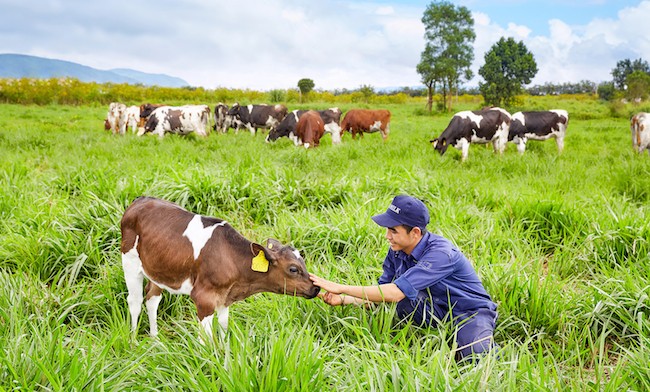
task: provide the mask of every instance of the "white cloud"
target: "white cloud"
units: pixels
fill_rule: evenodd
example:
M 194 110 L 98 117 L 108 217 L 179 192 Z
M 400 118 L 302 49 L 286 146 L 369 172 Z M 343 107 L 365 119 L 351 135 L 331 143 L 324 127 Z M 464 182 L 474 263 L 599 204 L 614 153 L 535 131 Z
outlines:
M 314 0 L 250 0 L 238 5 L 224 0 L 195 0 L 190 2 L 113 0 L 110 5 L 94 2 L 76 2 L 24 0 L 5 3 L 0 18 L 0 52 L 29 54 L 78 62 L 100 69 L 131 68 L 146 72 L 167 74 L 180 77 L 195 86 L 247 88 L 255 89 L 294 88 L 301 77 L 314 79 L 317 88 L 355 88 L 364 84 L 375 86 L 420 86 L 420 78 L 415 69 L 424 46 L 422 16 L 426 5 L 409 6 L 399 2 L 378 4 L 370 1 Z M 474 12 L 476 37 L 473 70 L 476 75 L 486 53 L 501 37 L 511 37 L 523 42 L 534 55 L 540 70 L 533 84 L 575 82 L 585 79 L 596 81 L 612 79 L 610 73 L 617 61 L 626 58 L 650 58 L 650 35 L 647 24 L 650 19 L 650 0 L 644 0 L 636 6 L 622 9 L 609 19 L 601 18 L 582 25 L 574 24 L 560 13 L 548 23 L 550 35 L 535 35 L 524 19 L 501 26 L 484 13 Z M 480 79 L 476 76 L 470 84 L 476 85 Z

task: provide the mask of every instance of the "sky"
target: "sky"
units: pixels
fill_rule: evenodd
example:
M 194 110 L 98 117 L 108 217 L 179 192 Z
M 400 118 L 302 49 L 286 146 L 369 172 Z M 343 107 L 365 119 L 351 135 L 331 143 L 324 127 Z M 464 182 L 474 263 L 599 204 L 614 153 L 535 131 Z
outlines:
M 198 0 L 175 1 L 127 0 L 98 1 L 86 0 L 0 0 L 0 53 L 17 53 L 75 62 L 98 69 L 127 68 L 149 73 L 160 73 L 182 78 L 192 86 L 208 88 L 232 88 L 262 90 L 297 88 L 298 79 L 307 78 L 314 80 L 316 90 L 355 89 L 366 84 L 375 88 L 396 87 L 423 87 L 416 68 L 425 45 L 422 15 L 431 1 L 405 0 L 348 1 L 330 0 L 248 0 L 244 1 Z M 511 37 L 524 43 L 535 59 L 539 70 L 531 85 L 570 83 L 589 80 L 597 83 L 612 80 L 611 72 L 619 60 L 641 58 L 650 62 L 650 0 L 553 0 L 537 1 L 515 0 L 452 0 L 453 5 L 466 7 L 473 14 L 475 34 L 473 71 L 475 75 L 465 86 L 477 86 L 481 79 L 477 71 L 484 63 L 485 53 L 502 37 Z

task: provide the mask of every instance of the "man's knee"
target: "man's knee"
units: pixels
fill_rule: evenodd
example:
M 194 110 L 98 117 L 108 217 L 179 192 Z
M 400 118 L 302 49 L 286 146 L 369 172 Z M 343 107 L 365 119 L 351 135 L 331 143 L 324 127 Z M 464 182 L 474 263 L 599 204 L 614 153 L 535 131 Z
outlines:
M 457 331 L 457 335 L 458 353 L 461 358 L 465 358 L 474 354 L 482 354 L 491 350 L 496 346 L 493 340 L 493 336 L 497 313 L 488 309 L 481 310 L 471 317 L 462 321 L 459 325 Z

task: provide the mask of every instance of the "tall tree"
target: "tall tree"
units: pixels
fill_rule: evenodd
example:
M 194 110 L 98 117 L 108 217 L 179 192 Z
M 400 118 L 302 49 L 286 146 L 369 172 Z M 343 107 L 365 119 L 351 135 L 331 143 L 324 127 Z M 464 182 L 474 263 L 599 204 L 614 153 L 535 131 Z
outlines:
M 469 10 L 463 6 L 457 7 L 446 1 L 437 1 L 429 4 L 422 18 L 425 29 L 425 48 L 421 55 L 421 60 L 416 69 L 421 76 L 421 80 L 428 90 L 428 96 L 427 107 L 431 112 L 433 96 L 436 84 L 440 84 L 443 98 L 443 110 L 451 110 L 451 99 L 461 80 L 469 80 L 473 76 L 470 68 L 473 58 L 473 50 L 472 45 L 475 39 L 474 21 Z
M 512 104 L 516 95 L 521 93 L 525 84 L 529 84 L 538 71 L 534 57 L 522 42 L 517 42 L 511 37 L 506 39 L 502 37 L 485 55 L 485 63 L 479 70 L 479 75 L 483 77 L 486 83 L 479 83 L 479 88 L 487 105 L 499 106 L 503 105 L 508 106 Z
M 650 66 L 647 61 L 640 58 L 639 59 L 632 61 L 629 59 L 622 60 L 617 62 L 616 66 L 611 73 L 613 77 L 614 86 L 621 91 L 625 88 L 628 75 L 636 71 L 640 71 L 650 75 Z
M 308 78 L 303 78 L 298 81 L 297 85 L 299 89 L 300 93 L 300 100 L 302 103 L 302 99 L 303 95 L 307 95 L 310 91 L 311 92 L 315 85 L 313 80 Z

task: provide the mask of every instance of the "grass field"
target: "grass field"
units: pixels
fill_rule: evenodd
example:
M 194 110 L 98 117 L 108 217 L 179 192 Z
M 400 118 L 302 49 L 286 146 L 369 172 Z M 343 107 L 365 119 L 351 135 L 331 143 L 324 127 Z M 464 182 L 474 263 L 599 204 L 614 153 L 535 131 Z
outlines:
M 318 149 L 295 148 L 287 138 L 270 145 L 246 132 L 199 137 L 115 137 L 102 130 L 107 107 L 0 105 L 0 390 L 56 390 L 391 391 L 623 391 L 650 391 L 650 156 L 632 152 L 628 119 L 610 118 L 606 106 L 596 101 L 543 98 L 526 102 L 526 109 L 567 108 L 571 117 L 563 154 L 559 157 L 554 141 L 531 142 L 522 157 L 511 144 L 501 157 L 481 145 L 472 145 L 467 162 L 460 164 L 460 152 L 451 148 L 440 157 L 427 142 L 445 128 L 451 114 L 423 116 L 423 102 L 381 106 L 392 110 L 391 136 L 385 144 L 378 133 L 353 141 L 349 134 L 336 146 L 327 134 Z M 119 248 L 119 221 L 126 206 L 140 194 L 171 200 L 194 212 L 224 218 L 249 239 L 260 242 L 272 236 L 301 250 L 312 273 L 351 284 L 375 284 L 388 246 L 382 229 L 370 221 L 400 192 L 423 198 L 433 215 L 429 229 L 453 240 L 472 262 L 499 309 L 495 339 L 501 347 L 500 356 L 486 356 L 477 366 L 456 364 L 450 324 L 429 330 L 394 321 L 394 306 L 332 308 L 319 301 L 272 294 L 259 294 L 231 306 L 228 343 L 201 344 L 195 308 L 189 297 L 165 295 L 159 309 L 159 339 L 149 338 L 147 317 L 141 317 L 137 338 L 131 336 Z M 322 109 L 333 105 L 315 102 L 312 107 Z

